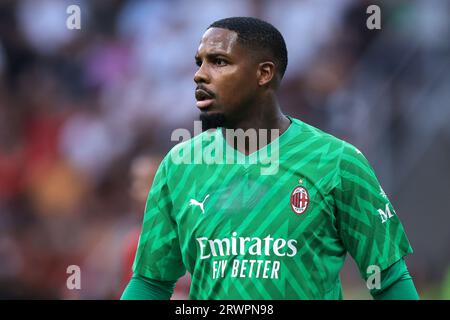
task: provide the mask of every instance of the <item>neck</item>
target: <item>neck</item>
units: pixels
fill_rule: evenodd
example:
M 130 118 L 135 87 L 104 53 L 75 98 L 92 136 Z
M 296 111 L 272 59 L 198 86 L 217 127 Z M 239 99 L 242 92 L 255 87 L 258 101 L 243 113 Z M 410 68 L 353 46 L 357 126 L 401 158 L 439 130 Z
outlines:
M 290 121 L 281 111 L 277 100 L 273 95 L 263 101 L 253 104 L 253 107 L 247 108 L 248 112 L 237 121 L 229 125 L 226 129 L 241 129 L 245 132 L 249 129 L 255 130 L 259 133 L 261 129 L 267 130 L 267 137 L 263 140 L 270 144 L 275 139 L 286 131 L 290 124 Z M 245 147 L 239 147 L 240 144 L 235 142 L 234 138 L 231 142 L 226 134 L 225 127 L 222 132 L 228 143 L 236 148 L 243 153 L 248 154 L 254 152 L 250 147 L 251 143 L 245 142 Z M 257 145 L 260 149 L 262 147 L 259 134 L 257 134 Z M 278 130 L 278 134 L 272 136 L 271 129 Z
M 230 124 L 227 128 L 232 129 L 241 129 L 245 131 L 249 129 L 253 129 L 257 130 L 262 129 L 279 129 L 281 134 L 290 126 L 290 121 L 281 111 L 276 96 L 270 95 L 259 101 L 254 102 L 251 107 L 247 108 L 247 112 L 237 120 Z

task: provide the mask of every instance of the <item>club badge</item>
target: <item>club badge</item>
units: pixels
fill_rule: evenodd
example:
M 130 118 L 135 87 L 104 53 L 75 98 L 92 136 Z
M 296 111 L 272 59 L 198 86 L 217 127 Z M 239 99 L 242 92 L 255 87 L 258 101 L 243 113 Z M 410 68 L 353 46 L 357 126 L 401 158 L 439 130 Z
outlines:
M 309 194 L 306 188 L 302 186 L 299 186 L 295 187 L 291 194 L 290 199 L 291 209 L 293 210 L 295 214 L 300 215 L 305 213 L 308 208 L 310 199 Z

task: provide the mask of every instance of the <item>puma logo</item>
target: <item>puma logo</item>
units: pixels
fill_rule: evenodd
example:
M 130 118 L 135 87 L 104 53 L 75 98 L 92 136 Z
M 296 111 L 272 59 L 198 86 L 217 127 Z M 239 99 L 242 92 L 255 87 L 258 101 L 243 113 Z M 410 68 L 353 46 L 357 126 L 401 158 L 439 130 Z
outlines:
M 189 205 L 192 206 L 199 206 L 203 214 L 204 212 L 204 204 L 207 199 L 208 199 L 209 195 L 209 194 L 207 195 L 206 196 L 202 202 L 198 202 L 198 201 L 194 199 L 190 199 Z

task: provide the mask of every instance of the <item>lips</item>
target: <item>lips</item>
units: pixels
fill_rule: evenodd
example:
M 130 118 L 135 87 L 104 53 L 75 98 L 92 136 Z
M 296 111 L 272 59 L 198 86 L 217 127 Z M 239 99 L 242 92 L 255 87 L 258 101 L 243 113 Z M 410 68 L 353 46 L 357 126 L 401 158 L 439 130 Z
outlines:
M 195 92 L 195 97 L 197 101 L 197 104 L 196 102 L 197 107 L 201 109 L 210 106 L 213 102 L 213 95 L 207 91 L 203 89 L 197 89 Z

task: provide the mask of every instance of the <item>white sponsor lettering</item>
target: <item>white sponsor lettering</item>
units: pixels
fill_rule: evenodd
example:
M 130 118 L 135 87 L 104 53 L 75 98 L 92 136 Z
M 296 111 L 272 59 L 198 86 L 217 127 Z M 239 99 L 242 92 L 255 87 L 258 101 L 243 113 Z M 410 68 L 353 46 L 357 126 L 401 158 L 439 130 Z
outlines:
M 393 215 L 390 210 L 389 205 L 389 203 L 387 203 L 384 212 L 382 209 L 378 209 L 378 213 L 380 214 L 380 217 L 382 221 L 382 223 L 384 223 L 389 219 L 393 217 Z
M 248 238 L 250 237 L 237 237 L 237 233 L 233 232 L 231 238 L 215 239 L 209 239 L 206 237 L 195 238 L 199 244 L 200 254 L 200 259 L 206 259 L 210 257 L 221 257 L 233 255 L 244 255 L 246 254 L 258 256 L 271 256 L 272 254 L 279 257 L 285 256 L 292 257 L 297 254 L 297 249 L 296 247 L 297 241 L 293 239 L 288 240 L 281 238 L 274 239 L 270 234 L 262 239 L 258 237 Z

